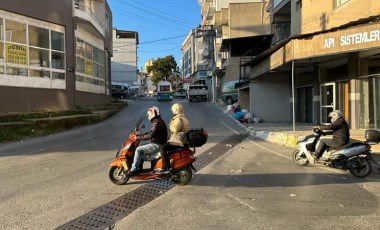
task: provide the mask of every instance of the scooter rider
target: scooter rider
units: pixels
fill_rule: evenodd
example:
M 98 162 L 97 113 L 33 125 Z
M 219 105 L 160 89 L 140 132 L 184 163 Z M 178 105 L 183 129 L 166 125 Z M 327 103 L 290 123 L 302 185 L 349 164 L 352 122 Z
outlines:
M 173 149 L 178 148 L 178 146 L 183 147 L 185 143 L 182 142 L 181 137 L 185 132 L 189 131 L 190 127 L 189 120 L 185 117 L 183 105 L 179 103 L 176 103 L 172 105 L 171 110 L 173 114 L 173 116 L 169 124 L 170 137 L 167 143 L 161 146 L 160 151 L 160 153 L 162 157 L 162 161 L 163 165 L 161 170 L 157 171 L 159 173 L 168 173 L 170 169 L 170 162 L 168 153 L 166 151 Z
M 346 121 L 343 117 L 342 112 L 338 110 L 333 110 L 335 111 L 330 112 L 328 116 L 331 117 L 331 123 L 333 124 L 327 125 L 320 125 L 319 129 L 322 130 L 330 130 L 332 131 L 332 135 L 324 136 L 321 137 L 318 142 L 316 146 L 316 149 L 314 154 L 314 158 L 318 159 L 321 157 L 327 146 L 332 147 L 339 147 L 344 145 L 348 143 L 350 135 L 348 123 Z
M 168 135 L 166 123 L 164 121 L 161 117 L 159 108 L 155 107 L 148 108 L 147 112 L 147 116 L 151 124 L 151 128 L 150 132 L 144 134 L 138 135 L 135 138 L 138 140 L 150 140 L 151 143 L 137 147 L 135 151 L 134 159 L 132 165 L 131 170 L 127 172 L 127 176 L 133 176 L 138 172 L 141 160 L 145 153 L 146 154 L 155 153 L 159 151 L 161 145 L 165 144 L 167 141 L 167 137 Z

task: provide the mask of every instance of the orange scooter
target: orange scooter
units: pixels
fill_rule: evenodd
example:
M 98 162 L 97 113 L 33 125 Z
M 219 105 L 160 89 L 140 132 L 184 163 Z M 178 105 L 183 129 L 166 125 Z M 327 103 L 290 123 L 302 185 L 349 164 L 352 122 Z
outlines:
M 162 160 L 159 152 L 151 154 L 145 154 L 142 159 L 139 172 L 135 175 L 131 177 L 134 179 L 141 180 L 155 179 L 159 178 L 171 180 L 178 185 L 187 185 L 192 178 L 192 170 L 196 171 L 192 164 L 197 158 L 194 156 L 195 152 L 195 148 L 200 146 L 191 146 L 194 150 L 190 150 L 190 145 L 185 147 L 179 147 L 169 151 L 168 152 L 170 159 L 170 172 L 166 174 L 156 173 L 155 171 L 161 168 L 162 164 Z M 133 131 L 129 136 L 128 140 L 124 142 L 118 151 L 115 158 L 110 165 L 109 178 L 114 184 L 121 185 L 127 183 L 130 177 L 126 174 L 132 165 L 135 152 L 135 150 L 139 145 L 140 141 L 132 138 L 141 133 L 140 130 L 146 127 L 142 122 L 144 118 L 140 118 Z M 201 130 L 202 142 L 204 144 L 207 140 L 207 132 Z M 150 162 L 150 167 L 144 169 L 144 162 Z M 197 129 L 198 133 L 201 131 Z

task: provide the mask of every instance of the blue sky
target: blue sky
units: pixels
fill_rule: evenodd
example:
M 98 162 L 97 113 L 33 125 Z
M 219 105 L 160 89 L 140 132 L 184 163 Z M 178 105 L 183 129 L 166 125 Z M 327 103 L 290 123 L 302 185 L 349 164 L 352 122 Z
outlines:
M 120 30 L 133 31 L 138 32 L 139 39 L 138 54 L 138 68 L 142 68 L 145 62 L 152 58 L 156 59 L 169 55 L 173 55 L 177 61 L 177 65 L 180 65 L 181 53 L 180 47 L 190 30 L 196 27 L 200 24 L 200 6 L 197 0 L 108 0 L 113 16 L 113 26 Z

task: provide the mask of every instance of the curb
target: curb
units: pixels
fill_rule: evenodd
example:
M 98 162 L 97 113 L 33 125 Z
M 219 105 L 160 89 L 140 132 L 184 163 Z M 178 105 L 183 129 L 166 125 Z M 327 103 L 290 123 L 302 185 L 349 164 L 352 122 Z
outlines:
M 300 137 L 305 136 L 303 135 L 292 134 L 286 133 L 276 132 L 264 131 L 260 131 L 256 130 L 252 127 L 248 127 L 240 122 L 234 118 L 233 118 L 231 114 L 225 113 L 230 118 L 235 121 L 234 122 L 240 126 L 248 132 L 250 136 L 254 136 L 263 140 L 266 141 L 282 145 L 288 147 L 292 148 L 296 148 L 298 147 L 297 142 Z M 377 162 L 380 162 L 380 153 L 372 151 L 372 153 L 374 160 L 372 163 L 373 169 L 372 171 L 379 172 L 380 172 L 380 164 Z M 356 138 L 354 137 L 350 137 L 354 139 Z

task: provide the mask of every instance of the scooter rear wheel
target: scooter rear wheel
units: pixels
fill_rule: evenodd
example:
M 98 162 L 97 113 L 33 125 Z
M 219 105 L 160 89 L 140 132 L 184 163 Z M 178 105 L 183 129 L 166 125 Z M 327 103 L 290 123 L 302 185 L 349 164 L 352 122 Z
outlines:
M 309 161 L 306 156 L 302 151 L 301 149 L 298 149 L 293 152 L 293 159 L 298 165 L 303 166 L 307 166 L 305 165 L 309 164 Z
M 123 169 L 118 168 L 120 167 L 112 166 L 110 169 L 109 173 L 109 177 L 112 182 L 117 185 L 121 185 L 126 184 L 130 177 L 126 175 L 126 174 Z
M 178 185 L 183 186 L 188 184 L 192 178 L 192 171 L 190 167 L 188 166 L 174 172 L 173 175 L 172 179 L 174 183 Z
M 358 157 L 352 160 L 351 159 L 349 170 L 352 175 L 359 178 L 363 178 L 367 176 L 371 173 L 372 169 L 372 168 L 371 164 L 367 158 L 362 157 Z

